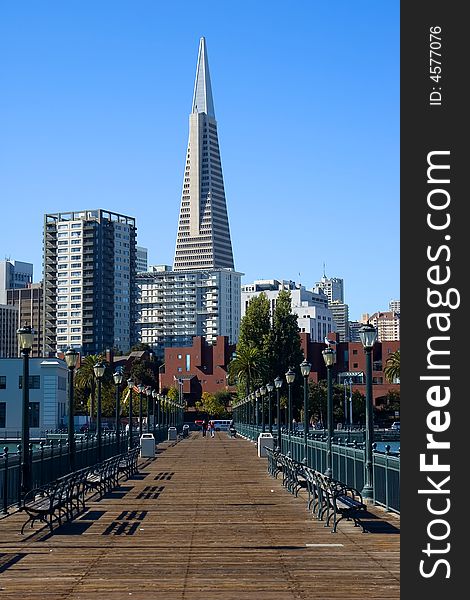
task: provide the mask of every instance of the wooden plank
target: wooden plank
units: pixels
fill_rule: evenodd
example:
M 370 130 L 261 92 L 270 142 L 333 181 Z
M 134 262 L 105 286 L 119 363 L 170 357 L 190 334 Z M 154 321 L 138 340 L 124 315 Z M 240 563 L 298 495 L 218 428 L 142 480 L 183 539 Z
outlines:
M 28 529 L 22 537 L 19 532 L 25 519 L 24 514 L 16 513 L 0 521 L 0 594 L 3 599 L 54 600 L 64 599 L 147 600 L 151 598 L 203 600 L 255 599 L 272 600 L 342 598 L 399 599 L 399 517 L 375 507 L 371 511 L 384 531 L 375 525 L 376 533 L 364 534 L 350 522 L 342 521 L 335 535 L 307 512 L 304 497 L 295 498 L 282 488 L 281 481 L 268 477 L 265 459 L 257 459 L 255 446 L 247 441 L 230 438 L 222 431 L 214 439 L 204 438 L 198 432 L 174 445 L 161 444 L 156 459 L 142 461 L 141 473 L 101 500 L 88 502 L 88 511 L 68 525 L 56 529 L 51 537 L 45 528 L 32 535 Z

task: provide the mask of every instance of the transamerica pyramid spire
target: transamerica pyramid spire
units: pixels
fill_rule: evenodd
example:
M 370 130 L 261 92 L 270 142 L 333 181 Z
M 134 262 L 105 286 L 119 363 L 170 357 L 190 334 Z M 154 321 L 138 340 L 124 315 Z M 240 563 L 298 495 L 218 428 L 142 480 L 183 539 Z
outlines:
M 217 132 L 205 38 L 200 40 L 192 109 L 189 119 L 189 134 L 174 262 L 174 270 L 229 268 L 234 268 L 231 242 Z

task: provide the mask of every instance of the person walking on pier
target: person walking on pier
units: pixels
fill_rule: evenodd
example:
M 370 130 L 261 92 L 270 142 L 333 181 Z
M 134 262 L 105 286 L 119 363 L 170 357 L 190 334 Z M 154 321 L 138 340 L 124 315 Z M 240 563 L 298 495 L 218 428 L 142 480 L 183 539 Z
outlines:
M 211 438 L 214 438 L 215 434 L 215 425 L 213 421 L 209 421 L 209 426 Z
M 202 433 L 203 437 L 206 437 L 207 425 L 205 418 L 202 423 Z

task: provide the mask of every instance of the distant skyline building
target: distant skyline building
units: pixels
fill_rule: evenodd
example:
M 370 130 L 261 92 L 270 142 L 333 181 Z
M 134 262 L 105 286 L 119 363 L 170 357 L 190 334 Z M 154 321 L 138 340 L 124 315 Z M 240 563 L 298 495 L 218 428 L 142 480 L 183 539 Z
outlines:
M 230 344 L 234 344 L 238 339 L 240 324 L 240 301 L 241 273 L 228 269 L 176 271 L 167 266 L 160 265 L 151 267 L 149 272 L 137 274 L 138 304 L 138 313 L 137 328 L 139 341 L 149 345 L 159 357 L 163 357 L 164 349 L 169 347 L 192 346 L 193 336 L 204 336 L 208 344 L 215 343 L 218 336 L 227 336 Z
M 400 313 L 400 300 L 391 300 L 389 303 L 389 311 Z
M 206 270 L 224 268 L 234 269 L 234 265 L 218 138 L 205 38 L 201 37 L 200 41 L 191 113 L 189 117 L 189 137 L 186 155 L 179 219 L 173 268 L 175 272 L 196 269 Z
M 0 304 L 7 304 L 7 295 L 6 291 L 9 289 L 19 289 L 27 287 L 33 280 L 33 264 L 7 258 L 0 261 Z
M 322 342 L 328 333 L 335 331 L 332 312 L 328 307 L 328 301 L 326 296 L 322 291 L 316 292 L 309 290 L 293 281 L 272 279 L 273 280 L 256 280 L 251 283 L 242 285 L 242 308 L 241 315 L 243 319 L 251 299 L 264 293 L 269 300 L 271 316 L 274 311 L 279 293 L 283 290 L 290 291 L 292 312 L 298 315 L 298 325 L 300 333 L 309 333 L 311 341 Z
M 381 342 L 388 341 L 400 341 L 400 313 L 392 311 L 381 311 L 370 315 L 367 313 L 361 316 L 364 323 L 368 322 L 377 329 L 377 340 Z
M 320 281 L 315 283 L 315 292 L 318 289 L 324 290 L 323 291 L 328 298 L 329 303 L 337 301 L 344 304 L 344 282 L 342 278 L 334 277 L 330 278 L 326 277 L 326 274 L 324 273 Z
M 19 323 L 18 320 L 18 309 L 14 306 L 0 304 L 0 357 L 5 358 L 12 358 L 18 356 L 18 342 L 17 331 Z
M 148 268 L 148 249 L 137 245 L 136 250 L 136 270 L 138 273 L 143 272 L 147 272 Z
M 339 335 L 339 342 L 345 342 L 349 341 L 349 309 L 348 305 L 338 300 L 335 300 L 328 304 L 328 305 L 333 315 L 336 331 Z
M 30 355 L 32 357 L 39 357 L 43 356 L 43 329 L 42 325 L 43 311 L 43 287 L 42 283 L 32 283 L 29 287 L 20 289 L 11 289 L 7 291 L 7 304 L 17 307 L 18 313 L 18 321 L 19 325 L 30 325 L 33 331 L 33 344 Z M 18 352 L 15 356 L 20 356 Z
M 43 356 L 49 356 L 70 346 L 78 349 L 84 354 L 98 354 L 109 348 L 127 352 L 135 341 L 136 299 L 135 277 L 136 273 L 136 229 L 135 218 L 100 209 L 49 214 L 45 214 L 44 229 L 44 277 Z

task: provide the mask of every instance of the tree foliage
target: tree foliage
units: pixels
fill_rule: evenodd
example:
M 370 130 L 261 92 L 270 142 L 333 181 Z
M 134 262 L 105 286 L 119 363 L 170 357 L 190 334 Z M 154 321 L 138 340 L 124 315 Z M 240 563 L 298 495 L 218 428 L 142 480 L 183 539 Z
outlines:
M 393 383 L 400 379 L 400 350 L 397 351 L 390 354 L 386 361 L 384 370 L 384 374 L 386 379 L 388 383 Z

